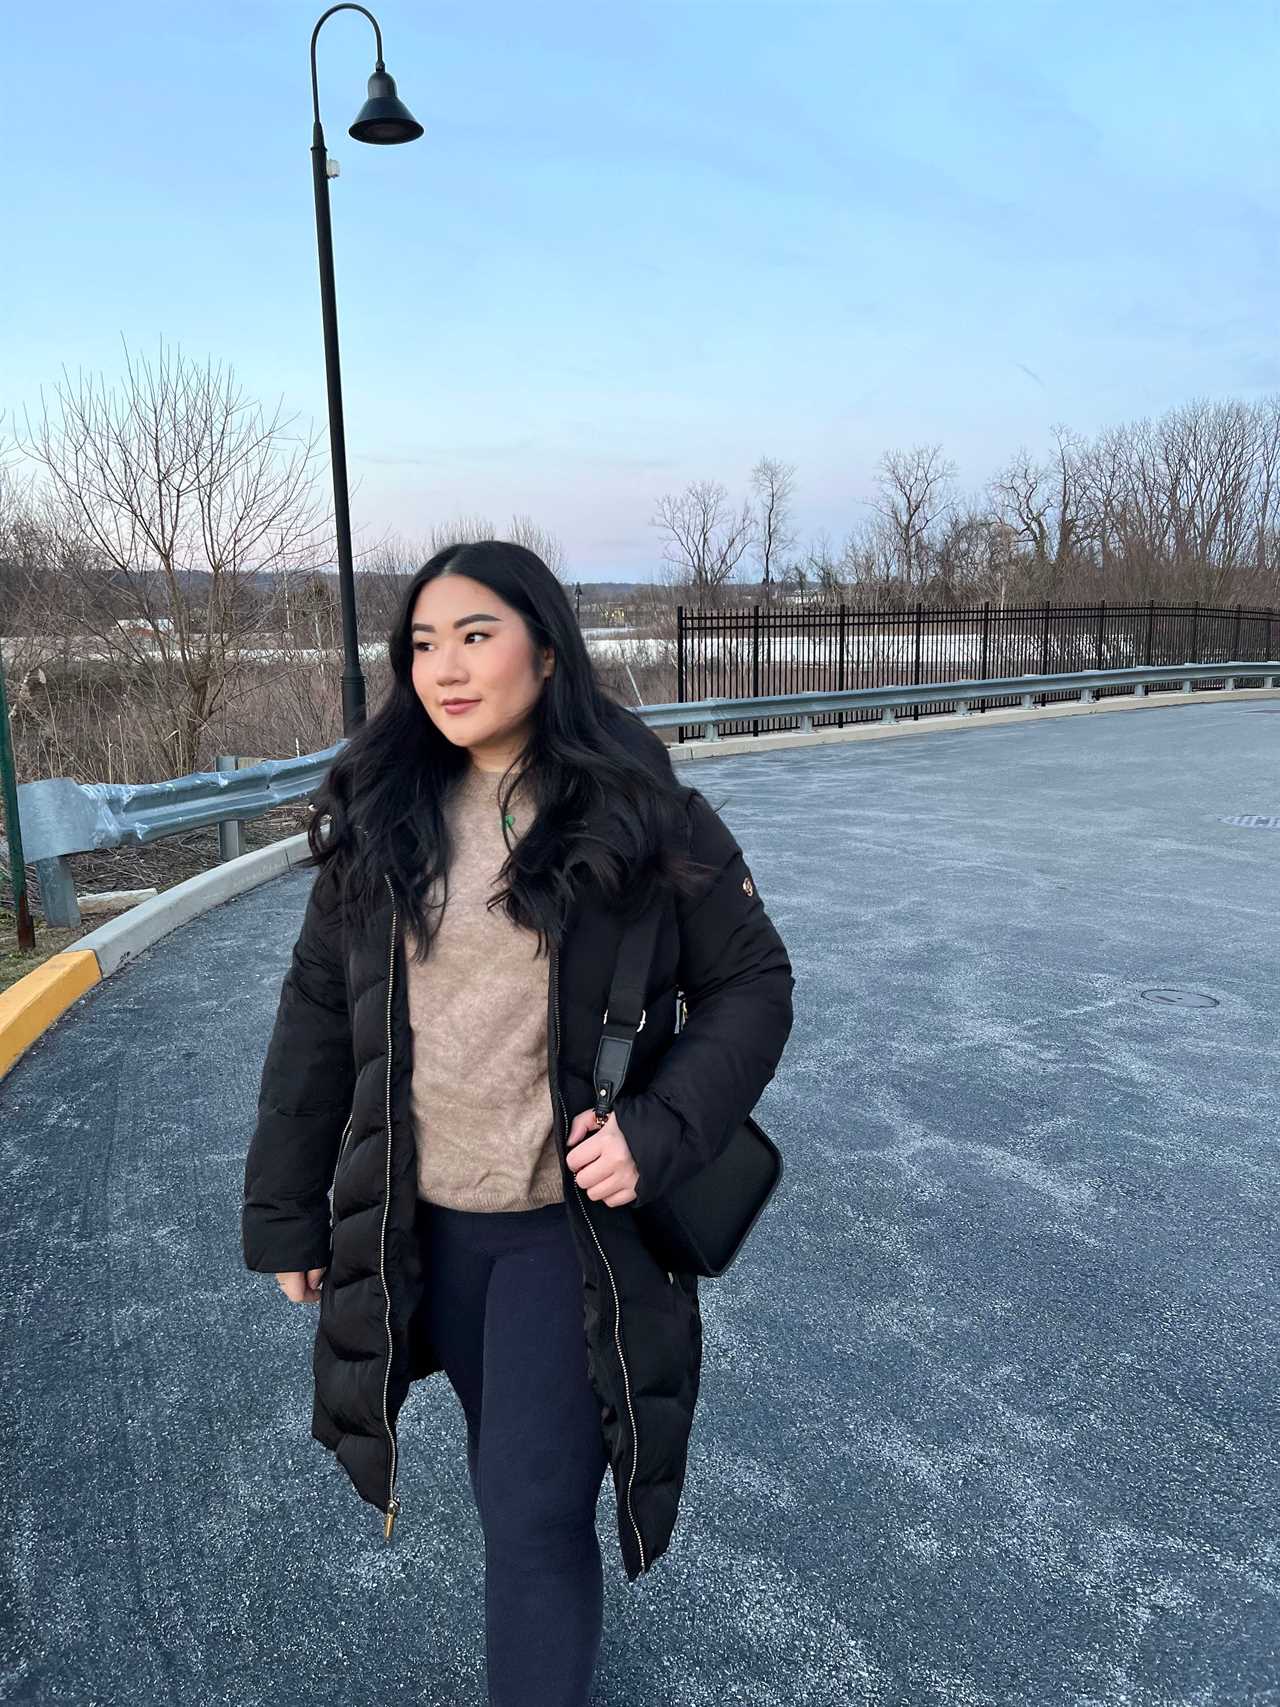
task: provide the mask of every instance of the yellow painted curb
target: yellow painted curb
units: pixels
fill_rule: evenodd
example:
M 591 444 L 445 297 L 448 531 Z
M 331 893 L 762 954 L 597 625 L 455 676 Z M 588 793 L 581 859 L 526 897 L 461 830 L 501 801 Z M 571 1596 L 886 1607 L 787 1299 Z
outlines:
M 22 1053 L 80 996 L 101 980 L 97 958 L 91 950 L 69 950 L 54 955 L 0 994 L 0 1077 L 7 1073 Z

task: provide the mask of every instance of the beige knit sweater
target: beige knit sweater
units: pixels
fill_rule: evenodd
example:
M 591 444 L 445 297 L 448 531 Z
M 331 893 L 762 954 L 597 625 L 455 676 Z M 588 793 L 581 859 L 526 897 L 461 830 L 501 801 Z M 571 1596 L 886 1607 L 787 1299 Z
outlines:
M 498 874 L 507 854 L 498 807 L 500 775 L 470 767 L 446 809 L 456 838 L 444 913 L 424 964 L 408 956 L 408 1002 L 413 1039 L 412 1108 L 418 1156 L 418 1196 L 436 1204 L 473 1211 L 523 1211 L 564 1199 L 555 1141 L 547 1056 L 548 958 L 536 959 L 537 935 L 512 924 L 502 907 L 486 910 L 485 899 L 499 887 Z M 529 788 L 523 783 L 510 802 L 514 843 L 525 830 L 532 811 Z M 429 897 L 437 903 L 444 890 L 438 886 Z

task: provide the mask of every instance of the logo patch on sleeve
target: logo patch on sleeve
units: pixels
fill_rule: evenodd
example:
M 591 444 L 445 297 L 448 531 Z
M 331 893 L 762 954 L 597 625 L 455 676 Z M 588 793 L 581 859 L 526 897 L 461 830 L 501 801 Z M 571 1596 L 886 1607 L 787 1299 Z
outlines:
M 751 897 L 754 893 L 754 888 L 751 878 L 748 876 L 742 880 L 742 887 L 745 893 Z

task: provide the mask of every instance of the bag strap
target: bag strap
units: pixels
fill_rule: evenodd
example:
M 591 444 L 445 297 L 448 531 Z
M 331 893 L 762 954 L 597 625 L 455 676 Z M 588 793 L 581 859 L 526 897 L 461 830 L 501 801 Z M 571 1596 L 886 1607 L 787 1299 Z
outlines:
M 603 1123 L 611 1111 L 615 1097 L 624 1082 L 635 1037 L 645 1021 L 644 994 L 653 957 L 661 911 L 660 901 L 655 901 L 638 919 L 626 927 L 621 939 L 606 1008 L 605 1020 L 595 1060 L 593 1082 L 596 1115 Z

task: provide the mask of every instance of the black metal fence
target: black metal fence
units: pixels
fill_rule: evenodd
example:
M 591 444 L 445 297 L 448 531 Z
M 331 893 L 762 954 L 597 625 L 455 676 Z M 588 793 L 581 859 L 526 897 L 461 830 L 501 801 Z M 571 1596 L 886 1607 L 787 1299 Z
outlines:
M 727 611 L 677 606 L 677 701 L 687 701 L 968 680 L 1191 662 L 1276 660 L 1280 613 L 1273 610 L 1162 605 L 1014 606 L 993 609 L 989 600 L 980 607 L 868 611 L 847 609 L 843 604 L 759 606 Z M 777 716 L 721 726 L 721 735 L 785 728 L 792 720 Z M 880 714 L 843 711 L 812 719 L 814 728 L 870 720 Z M 938 712 L 954 702 L 944 695 L 935 703 L 911 708 L 911 717 Z M 1076 697 L 1072 691 L 1034 695 L 1036 705 Z M 1019 695 L 974 708 L 1020 704 Z M 682 724 L 675 738 L 687 738 Z

